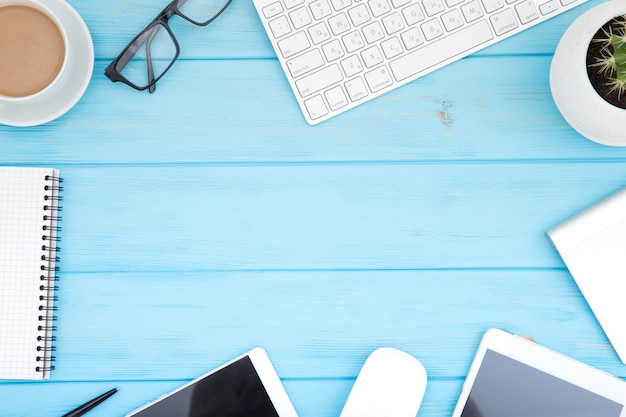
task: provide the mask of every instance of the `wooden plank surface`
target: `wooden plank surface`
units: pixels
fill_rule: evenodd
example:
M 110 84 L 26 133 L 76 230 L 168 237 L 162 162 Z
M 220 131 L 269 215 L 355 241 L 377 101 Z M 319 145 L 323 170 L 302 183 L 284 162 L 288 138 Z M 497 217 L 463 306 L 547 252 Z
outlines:
M 562 262 L 545 237 L 545 231 L 598 200 L 623 187 L 626 176 L 626 163 L 520 163 L 471 163 L 289 164 L 207 166 L 71 167 L 65 168 L 63 267 L 65 272 L 216 270 L 305 270 L 463 268 L 547 268 L 564 267 Z M 106 253 L 105 258 L 94 263 L 93 253 Z M 581 186 L 595 191 L 580 193 Z
M 439 271 L 344 271 L 205 273 L 67 274 L 60 292 L 59 331 L 57 370 L 51 383 L 2 384 L 0 398 L 7 415 L 46 415 L 50 410 L 24 400 L 36 393 L 46 405 L 58 407 L 58 413 L 70 402 L 111 385 L 120 386 L 121 392 L 95 415 L 117 415 L 171 389 L 254 346 L 265 346 L 302 416 L 331 416 L 341 410 L 341 399 L 347 395 L 362 362 L 373 349 L 383 345 L 398 347 L 418 357 L 429 371 L 429 396 L 421 415 L 449 413 L 483 329 L 494 326 L 532 336 L 545 345 L 623 377 L 625 373 L 567 273 L 561 270 L 443 270 Z
M 60 352 L 55 378 L 62 380 L 147 380 L 180 379 L 201 373 L 257 345 L 265 346 L 282 377 L 289 379 L 354 378 L 367 354 L 379 346 L 389 344 L 419 357 L 433 378 L 459 379 L 464 375 L 478 340 L 487 327 L 498 326 L 519 334 L 527 334 L 553 348 L 578 358 L 583 358 L 615 373 L 623 374 L 587 306 L 566 272 L 562 270 L 493 270 L 360 271 L 210 272 L 68 274 L 66 283 L 59 293 L 60 303 L 59 325 L 64 331 L 57 345 Z M 92 356 L 116 358 L 105 367 L 88 367 Z
M 492 326 L 531 336 L 545 345 L 626 379 L 626 366 L 621 364 L 559 257 L 546 238 L 545 231 L 593 203 L 626 186 L 626 149 L 605 147 L 581 138 L 560 116 L 551 97 L 548 74 L 552 54 L 564 30 L 579 14 L 602 1 L 596 0 L 312 128 L 304 122 L 250 0 L 237 0 L 219 20 L 205 28 L 196 28 L 175 17 L 171 22 L 182 46 L 182 56 L 151 96 L 107 80 L 102 69 L 166 3 L 150 0 L 72 1 L 92 32 L 96 55 L 95 72 L 86 94 L 72 110 L 54 122 L 33 128 L 0 127 L 0 164 L 59 167 L 65 179 L 56 372 L 45 382 L 0 381 L 0 416 L 17 417 L 57 416 L 116 385 L 121 391 L 88 416 L 119 416 L 259 344 L 267 349 L 301 417 L 337 417 L 363 361 L 377 346 L 395 346 L 420 358 L 429 373 L 429 385 L 418 417 L 450 416 L 481 334 Z
M 514 160 L 622 160 L 626 155 L 626 149 L 600 146 L 585 139 L 569 127 L 558 112 L 550 94 L 548 74 L 551 57 L 541 56 L 469 57 L 356 108 L 337 118 L 313 127 L 306 125 L 276 60 L 207 60 L 177 62 L 153 95 L 138 92 L 122 85 L 112 83 L 101 74 L 107 62 L 97 61 L 93 81 L 79 104 L 63 117 L 47 125 L 20 129 L 0 126 L 2 152 L 4 164 L 152 164 L 183 163 L 192 164 L 286 162 L 400 162 Z

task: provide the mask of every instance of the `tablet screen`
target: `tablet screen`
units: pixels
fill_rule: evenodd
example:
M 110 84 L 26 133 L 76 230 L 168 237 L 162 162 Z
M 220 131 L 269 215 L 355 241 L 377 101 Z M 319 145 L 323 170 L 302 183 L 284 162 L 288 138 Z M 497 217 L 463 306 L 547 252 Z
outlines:
M 618 417 L 623 409 L 622 405 L 592 392 L 491 350 L 487 349 L 461 416 L 463 417 Z
M 168 396 L 132 416 L 134 417 L 279 417 L 277 412 L 255 369 L 254 365 L 248 355 L 244 357 L 194 383 Z

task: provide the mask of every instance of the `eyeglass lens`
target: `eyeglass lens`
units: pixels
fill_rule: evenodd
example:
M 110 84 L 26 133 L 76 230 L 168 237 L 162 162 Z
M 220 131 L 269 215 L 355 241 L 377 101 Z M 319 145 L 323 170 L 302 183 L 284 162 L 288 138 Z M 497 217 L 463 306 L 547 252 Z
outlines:
M 160 78 L 173 62 L 177 55 L 177 49 L 175 41 L 166 27 L 160 23 L 145 30 L 135 41 L 132 46 L 125 55 L 119 60 L 118 71 L 130 82 L 141 88 L 147 86 L 152 82 Z
M 178 54 L 178 48 L 174 36 L 164 22 L 157 21 L 142 32 L 120 58 L 116 66 L 116 70 L 131 83 L 138 88 L 143 89 L 152 84 L 165 73 L 176 59 Z M 195 24 L 202 25 L 209 23 L 227 6 L 230 0 L 179 0 L 174 4 L 178 14 Z
M 179 0 L 177 3 L 177 8 L 179 13 L 194 23 L 203 25 L 209 22 L 213 19 L 225 8 L 228 3 L 228 0 Z

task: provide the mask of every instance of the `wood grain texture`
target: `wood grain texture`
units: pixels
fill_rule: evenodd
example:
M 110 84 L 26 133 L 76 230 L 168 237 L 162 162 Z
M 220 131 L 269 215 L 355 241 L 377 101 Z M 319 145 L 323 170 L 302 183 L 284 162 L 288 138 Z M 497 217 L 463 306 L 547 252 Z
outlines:
M 177 62 L 152 95 L 110 82 L 101 74 L 107 62 L 97 62 L 93 81 L 78 105 L 64 116 L 47 125 L 20 129 L 0 125 L 0 143 L 3 162 L 11 164 L 152 164 L 183 163 L 192 164 L 286 162 L 375 162 L 412 161 L 416 162 L 508 160 L 622 160 L 626 155 L 626 149 L 600 146 L 585 139 L 568 126 L 558 112 L 550 94 L 548 79 L 550 56 L 519 56 L 515 57 L 469 57 L 315 127 L 306 124 L 277 62 L 272 60 L 202 60 Z
M 560 116 L 550 94 L 548 74 L 552 54 L 562 33 L 577 16 L 602 1 L 596 0 L 314 127 L 305 124 L 250 0 L 236 0 L 221 18 L 206 28 L 196 28 L 175 17 L 171 22 L 182 47 L 182 56 L 151 96 L 111 82 L 103 76 L 104 67 L 166 3 L 151 0 L 71 1 L 92 32 L 96 54 L 95 72 L 86 94 L 69 113 L 49 124 L 31 128 L 0 127 L 0 164 L 59 167 L 65 179 L 56 372 L 45 382 L 0 381 L 0 416 L 17 417 L 58 416 L 116 385 L 121 391 L 88 416 L 120 416 L 255 346 L 265 346 L 301 417 L 337 417 L 364 360 L 378 346 L 394 346 L 417 356 L 429 372 L 429 385 L 418 417 L 450 416 L 481 335 L 493 326 L 530 336 L 553 349 L 626 379 L 626 373 L 560 258 L 544 236 L 546 230 L 626 185 L 626 149 L 605 147 L 581 138 Z
M 366 164 L 244 165 L 212 166 L 60 167 L 65 177 L 63 267 L 65 272 L 228 270 L 506 268 L 563 268 L 562 262 L 545 237 L 545 231 L 596 201 L 624 186 L 626 163 L 591 163 L 580 163 Z M 105 253 L 105 260 L 94 262 L 93 253 Z M 596 191 L 581 193 L 581 186 Z
M 59 294 L 59 325 L 63 330 L 57 343 L 59 355 L 55 378 L 62 380 L 120 380 L 184 378 L 203 373 L 257 345 L 265 346 L 282 378 L 293 379 L 354 378 L 367 355 L 377 347 L 388 345 L 402 349 L 420 358 L 432 378 L 463 378 L 476 345 L 484 330 L 494 326 L 530 336 L 552 348 L 623 374 L 587 306 L 567 272 L 559 270 L 440 270 L 434 271 L 291 271 L 136 273 L 68 274 Z M 93 356 L 115 358 L 105 367 L 89 367 Z
M 96 415 L 120 415 L 260 343 L 267 349 L 301 416 L 330 415 L 338 413 L 361 365 L 372 350 L 383 345 L 398 347 L 418 357 L 429 371 L 429 388 L 421 415 L 432 416 L 450 413 L 482 331 L 492 325 L 531 336 L 547 346 L 623 377 L 624 372 L 566 271 L 477 271 L 398 271 L 195 273 L 67 274 L 60 292 L 58 368 L 51 383 L 3 384 L 0 393 L 3 415 L 44 415 L 54 409 L 56 415 L 80 398 L 114 385 L 122 390 Z M 23 400 L 36 393 L 49 408 L 42 409 Z

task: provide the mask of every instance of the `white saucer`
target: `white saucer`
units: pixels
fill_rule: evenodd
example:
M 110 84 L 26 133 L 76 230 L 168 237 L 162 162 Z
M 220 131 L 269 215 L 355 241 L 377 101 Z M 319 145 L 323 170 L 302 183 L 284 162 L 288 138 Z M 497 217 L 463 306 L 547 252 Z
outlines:
M 75 105 L 82 96 L 91 80 L 94 64 L 94 50 L 91 35 L 84 21 L 74 8 L 64 0 L 47 0 L 46 4 L 53 12 L 57 13 L 59 19 L 66 29 L 68 40 L 68 53 L 71 57 L 67 70 L 57 84 L 49 92 L 31 99 L 18 102 L 8 102 L 0 105 L 0 124 L 15 126 L 33 126 L 49 122 L 63 115 Z

